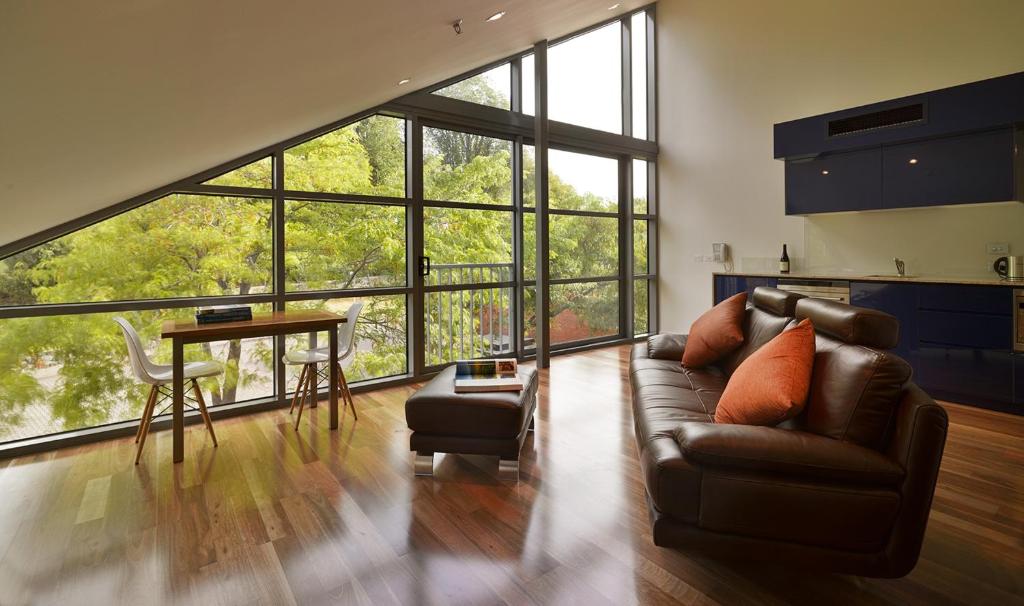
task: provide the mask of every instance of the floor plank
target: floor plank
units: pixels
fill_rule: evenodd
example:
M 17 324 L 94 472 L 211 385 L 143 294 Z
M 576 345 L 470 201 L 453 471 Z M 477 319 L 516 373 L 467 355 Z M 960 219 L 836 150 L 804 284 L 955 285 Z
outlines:
M 485 457 L 437 456 L 434 479 L 413 478 L 403 403 L 416 386 L 395 387 L 356 396 L 360 421 L 344 416 L 339 432 L 327 432 L 327 406 L 307 410 L 297 433 L 286 409 L 217 422 L 220 448 L 213 448 L 202 425 L 187 428 L 187 462 L 173 467 L 169 432 L 151 435 L 141 465 L 133 466 L 134 442 L 129 438 L 0 461 L 0 605 L 106 603 L 118 604 L 774 604 L 811 603 L 868 604 L 1024 604 L 1024 418 L 949 404 L 950 433 L 920 565 L 906 579 L 882 580 L 823 574 L 808 575 L 779 566 L 728 563 L 652 545 L 634 439 L 627 378 L 628 347 L 612 347 L 555 358 L 551 370 L 542 371 L 537 431 L 526 441 L 519 484 L 498 480 L 496 460 Z

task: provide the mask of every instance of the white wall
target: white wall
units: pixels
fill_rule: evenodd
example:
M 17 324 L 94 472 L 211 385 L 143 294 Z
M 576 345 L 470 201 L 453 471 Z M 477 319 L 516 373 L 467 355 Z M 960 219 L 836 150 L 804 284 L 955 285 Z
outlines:
M 784 216 L 783 163 L 772 158 L 772 128 L 775 123 L 1024 70 L 1024 47 L 1020 27 L 1024 20 L 1024 3 L 1019 0 L 864 0 L 857 2 L 726 0 L 664 0 L 658 4 L 660 260 L 661 274 L 659 298 L 662 330 L 683 330 L 711 303 L 711 273 L 722 266 L 694 261 L 694 255 L 710 255 L 712 241 L 730 243 L 738 270 L 771 269 L 785 241 L 797 268 L 850 272 L 889 272 L 892 256 L 903 256 L 914 274 L 982 274 L 992 259 L 985 251 L 985 242 L 1009 242 L 1013 253 L 1024 254 L 1024 203 L 831 215 L 806 219 Z

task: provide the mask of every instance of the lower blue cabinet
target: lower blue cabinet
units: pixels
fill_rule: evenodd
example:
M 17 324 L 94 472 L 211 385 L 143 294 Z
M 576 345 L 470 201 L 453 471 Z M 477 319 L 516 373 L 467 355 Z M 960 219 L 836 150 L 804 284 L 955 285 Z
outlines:
M 749 297 L 757 286 L 768 286 L 773 287 L 777 286 L 778 282 L 777 278 L 765 277 L 744 276 L 726 275 L 715 275 L 713 283 L 713 300 L 716 305 L 722 301 L 732 296 L 741 292 L 747 292 Z
M 1024 414 L 1024 352 L 1019 352 L 1014 354 L 1014 396 L 1015 412 L 1018 414 Z
M 1010 288 L 998 287 L 956 285 L 873 282 L 851 282 L 851 304 L 887 312 L 900 321 L 900 339 L 893 351 L 908 361 L 914 369 L 914 382 L 936 399 L 1009 411 L 1024 393 L 1024 387 L 1015 388 L 1022 378 L 1021 360 L 1011 352 L 1012 304 Z

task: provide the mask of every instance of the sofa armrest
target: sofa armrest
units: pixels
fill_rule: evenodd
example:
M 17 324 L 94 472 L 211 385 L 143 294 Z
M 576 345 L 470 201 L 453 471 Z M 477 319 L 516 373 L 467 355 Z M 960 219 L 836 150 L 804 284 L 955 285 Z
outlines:
M 769 427 L 705 423 L 684 423 L 676 432 L 676 439 L 686 460 L 701 465 L 773 473 L 817 479 L 898 486 L 904 477 L 904 470 L 899 464 L 879 452 L 854 444 L 806 432 Z
M 667 333 L 662 333 L 648 337 L 647 341 L 648 351 L 648 357 L 652 359 L 663 359 L 680 361 L 681 362 L 687 339 L 687 335 Z

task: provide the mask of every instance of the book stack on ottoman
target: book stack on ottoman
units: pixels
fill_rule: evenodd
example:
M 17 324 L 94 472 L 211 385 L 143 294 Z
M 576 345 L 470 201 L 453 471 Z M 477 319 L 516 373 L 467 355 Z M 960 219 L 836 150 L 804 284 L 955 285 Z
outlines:
M 517 480 L 518 476 L 520 451 L 527 434 L 533 427 L 533 416 L 536 408 L 538 383 L 536 370 L 531 368 L 518 369 L 517 375 L 523 386 L 517 391 L 457 392 L 455 386 L 457 366 L 451 366 L 442 371 L 407 400 L 405 409 L 408 426 L 413 432 L 410 441 L 410 449 L 416 453 L 414 473 L 418 476 L 429 476 L 433 474 L 433 456 L 435 452 L 458 454 L 487 455 L 499 457 L 499 474 Z

